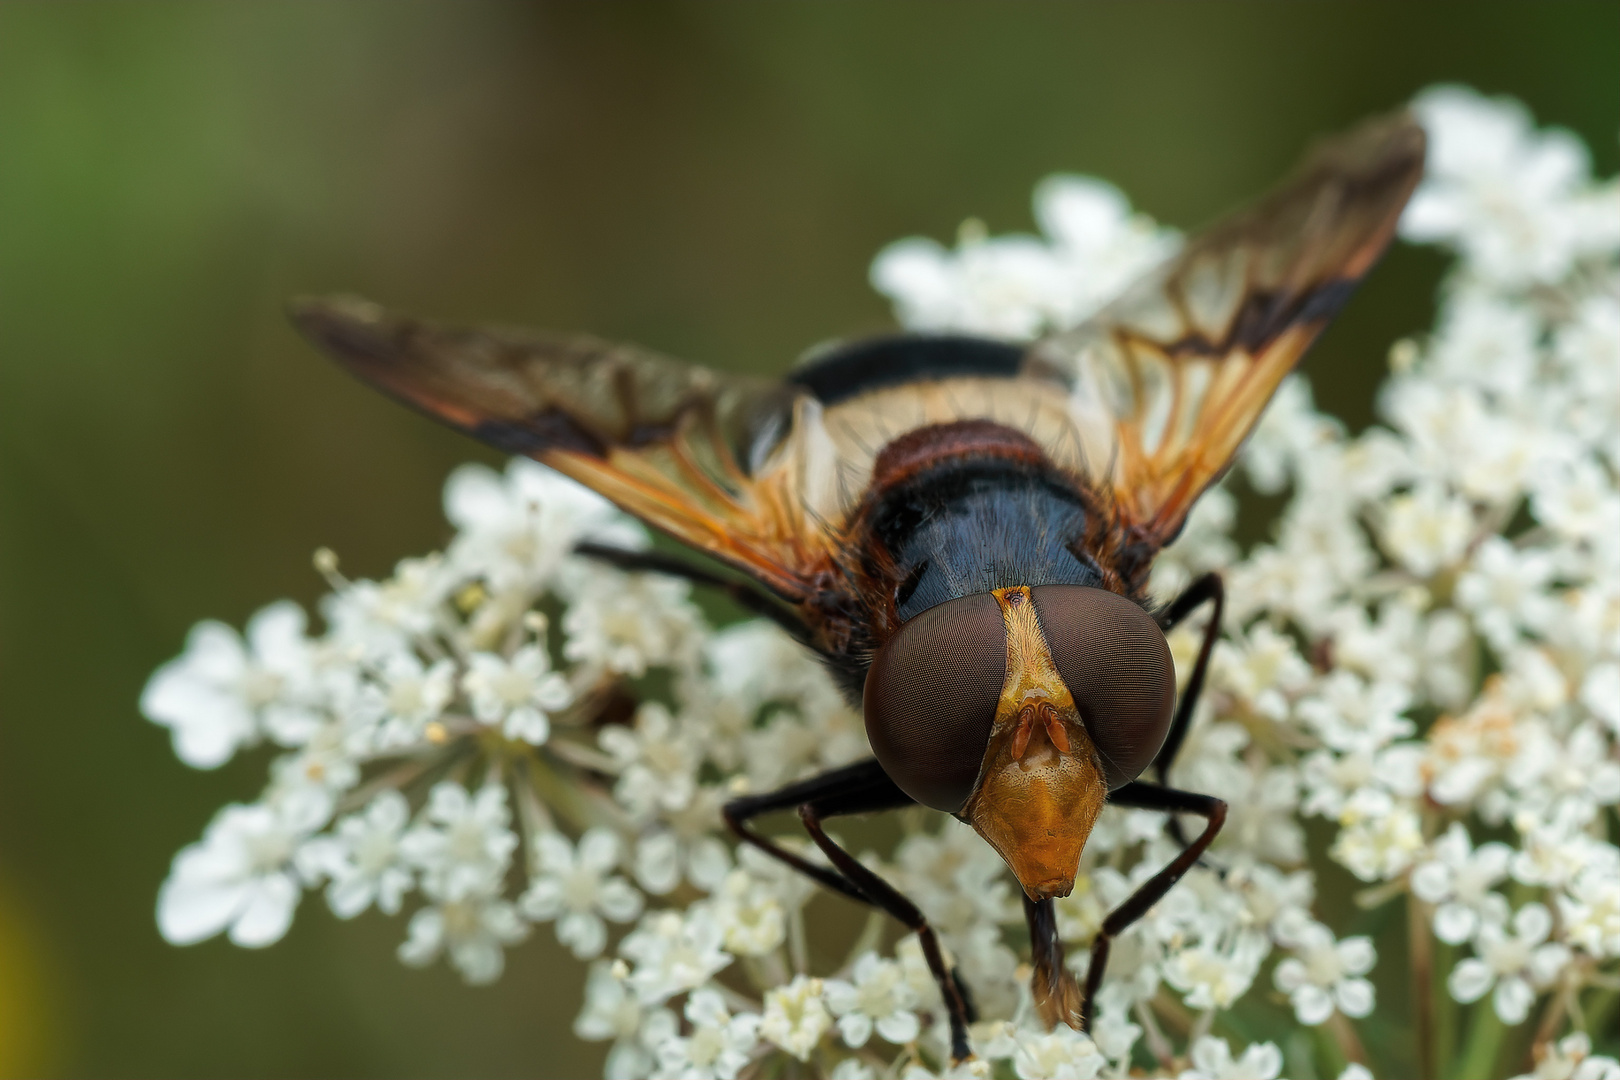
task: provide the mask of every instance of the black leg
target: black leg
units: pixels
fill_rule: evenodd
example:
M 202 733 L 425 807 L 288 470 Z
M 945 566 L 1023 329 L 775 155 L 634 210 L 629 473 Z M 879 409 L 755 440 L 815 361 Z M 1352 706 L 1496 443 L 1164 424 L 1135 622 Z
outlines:
M 829 838 L 821 826 L 824 818 L 903 807 L 913 802 L 892 781 L 873 758 L 762 795 L 741 797 L 726 804 L 721 811 L 728 825 L 739 838 L 791 866 L 835 892 L 885 911 L 917 934 L 929 967 L 940 989 L 950 1021 L 952 1057 L 957 1063 L 968 1057 L 967 1025 L 972 1021 L 970 1001 L 954 972 L 947 968 L 937 937 L 917 906 Z M 837 870 L 818 866 L 784 849 L 744 824 L 759 814 L 796 807 L 810 836 Z
M 1210 572 L 1193 581 L 1158 617 L 1161 629 L 1167 633 L 1207 600 L 1212 603 L 1212 611 L 1194 667 L 1179 701 L 1166 738 L 1152 765 L 1161 786 L 1168 783 L 1168 773 L 1185 738 L 1194 709 L 1201 694 L 1214 646 L 1219 635 L 1224 605 L 1224 586 L 1219 574 Z
M 1112 940 L 1143 915 L 1173 887 L 1210 845 L 1226 820 L 1227 805 L 1218 798 L 1140 782 L 1132 782 L 1110 794 L 1109 802 L 1128 807 L 1198 814 L 1206 818 L 1206 828 L 1169 865 L 1147 881 L 1121 905 L 1107 916 L 1093 943 L 1082 1001 L 1083 1030 L 1089 1030 L 1092 1022 L 1095 997 L 1105 971 Z
M 715 588 L 725 593 L 741 607 L 753 614 L 771 619 L 802 644 L 813 648 L 808 628 L 798 616 L 751 583 L 730 579 L 691 565 L 682 559 L 652 551 L 635 551 L 583 541 L 574 548 L 576 553 L 605 562 L 625 571 L 657 573 L 684 578 L 698 584 Z

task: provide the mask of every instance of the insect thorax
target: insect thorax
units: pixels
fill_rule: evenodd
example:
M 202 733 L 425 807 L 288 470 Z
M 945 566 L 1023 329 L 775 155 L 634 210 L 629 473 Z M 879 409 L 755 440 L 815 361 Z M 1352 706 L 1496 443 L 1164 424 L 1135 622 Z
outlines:
M 953 598 L 1018 585 L 1074 584 L 1099 585 L 1102 576 L 1076 545 L 1086 533 L 1086 507 L 1072 485 L 1054 471 L 1020 434 L 1000 429 L 1016 439 L 995 442 L 998 433 L 987 424 L 973 431 L 966 447 L 958 425 L 948 425 L 934 437 L 884 452 L 877 472 L 891 483 L 879 485 L 869 518 L 873 554 L 892 564 L 897 621 L 903 623 L 928 609 Z M 927 461 L 929 444 L 952 443 L 959 451 Z M 883 457 L 893 462 L 886 477 Z

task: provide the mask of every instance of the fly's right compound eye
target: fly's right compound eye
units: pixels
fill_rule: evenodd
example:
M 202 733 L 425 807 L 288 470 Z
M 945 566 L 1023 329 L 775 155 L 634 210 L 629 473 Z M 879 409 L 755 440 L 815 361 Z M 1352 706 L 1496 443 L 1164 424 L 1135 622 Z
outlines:
M 1150 615 L 1128 599 L 1098 588 L 1050 584 L 1032 589 L 1032 598 L 1043 627 L 1057 671 L 1072 694 L 1076 708 L 1101 759 L 1111 791 L 1133 780 L 1152 763 L 1167 737 L 1175 700 L 1175 670 L 1164 634 Z
M 870 744 L 882 768 L 907 795 L 924 805 L 947 812 L 958 812 L 972 794 L 987 747 L 1005 677 L 1007 647 L 1003 615 L 994 596 L 986 593 L 961 597 L 930 608 L 903 625 L 875 656 L 864 686 L 865 722 Z

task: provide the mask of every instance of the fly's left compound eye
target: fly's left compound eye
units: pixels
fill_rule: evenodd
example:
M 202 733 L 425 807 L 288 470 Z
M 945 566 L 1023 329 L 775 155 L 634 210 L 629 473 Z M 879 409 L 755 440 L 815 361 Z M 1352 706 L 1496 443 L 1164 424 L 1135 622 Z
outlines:
M 1165 637 L 1151 616 L 1131 601 L 1103 589 L 1069 585 L 1047 585 L 1030 590 L 1057 671 L 1068 688 L 1087 731 L 1099 753 L 1111 791 L 1135 779 L 1150 764 L 1167 736 L 1175 699 L 1174 667 Z
M 952 813 L 961 809 L 973 791 L 985 753 L 1005 677 L 1006 635 L 999 605 L 990 593 L 957 598 L 926 610 L 903 625 L 875 656 L 864 687 L 864 712 L 869 741 L 882 768 L 906 794 L 921 804 Z

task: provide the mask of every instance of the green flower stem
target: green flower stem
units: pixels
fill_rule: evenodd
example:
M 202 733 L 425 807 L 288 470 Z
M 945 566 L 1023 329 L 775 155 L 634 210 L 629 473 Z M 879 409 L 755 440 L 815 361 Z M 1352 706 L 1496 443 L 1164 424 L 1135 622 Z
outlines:
M 1422 1080 L 1433 1080 L 1439 1072 L 1435 1041 L 1436 1011 L 1434 976 L 1434 943 L 1430 933 L 1430 906 L 1409 892 L 1405 900 L 1408 917 L 1409 952 L 1413 977 L 1412 992 L 1415 1008 L 1415 1032 L 1418 1073 Z
M 1309 1029 L 1314 1045 L 1314 1057 L 1318 1076 L 1334 1077 L 1340 1074 L 1349 1062 L 1343 1047 L 1331 1029 L 1332 1025 L 1325 1023 Z
M 1351 1020 L 1342 1013 L 1336 1010 L 1324 1026 L 1330 1030 L 1345 1063 L 1353 1062 L 1364 1066 L 1368 1064 L 1365 1050 Z
M 1445 979 L 1432 979 L 1427 991 L 1433 1022 L 1433 1057 L 1427 1066 L 1435 1077 L 1447 1075 L 1446 1065 L 1454 1059 L 1460 1044 L 1459 1005 L 1451 996 Z M 1430 944 L 1433 971 L 1450 971 L 1456 961 L 1456 947 L 1432 940 Z
M 1508 1030 L 1496 1013 L 1488 994 L 1473 1006 L 1467 1041 L 1451 1075 L 1457 1080 L 1483 1080 L 1494 1075 L 1503 1040 Z

